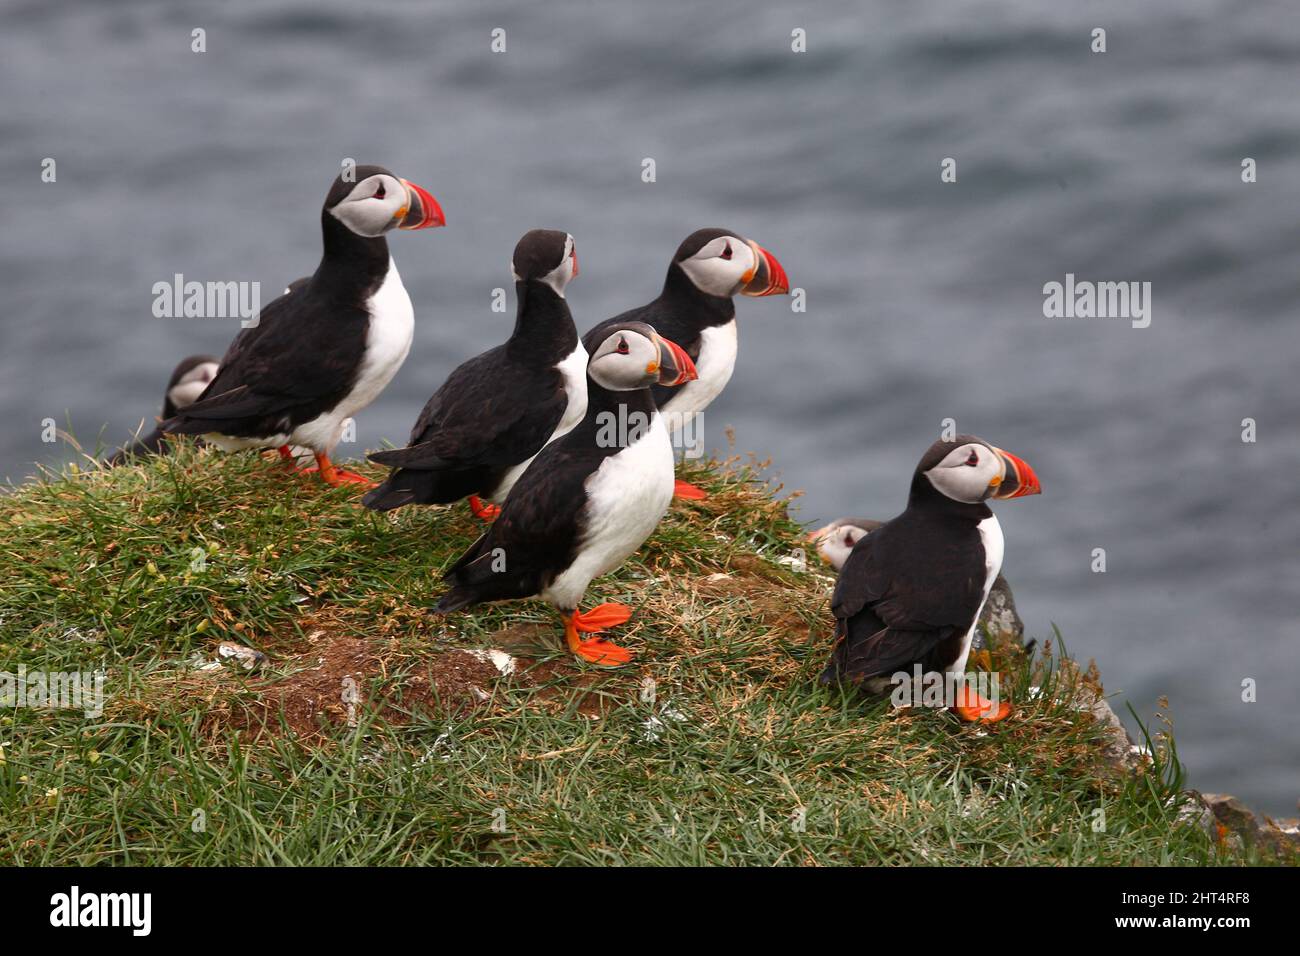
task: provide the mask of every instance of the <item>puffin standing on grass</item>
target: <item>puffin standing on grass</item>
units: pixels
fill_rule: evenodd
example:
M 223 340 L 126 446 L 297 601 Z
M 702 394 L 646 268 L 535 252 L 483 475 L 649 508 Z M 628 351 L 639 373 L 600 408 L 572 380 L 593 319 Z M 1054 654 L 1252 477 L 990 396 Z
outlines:
M 354 176 L 340 175 L 330 188 L 321 215 L 324 253 L 316 272 L 262 309 L 257 326 L 241 330 L 221 361 L 218 374 L 197 401 L 162 424 L 165 433 L 198 434 L 227 451 L 249 448 L 278 448 L 283 459 L 292 459 L 291 444 L 313 451 L 317 465 L 309 469 L 333 487 L 349 482 L 370 485 L 366 478 L 333 466 L 329 455 L 341 437 L 343 422 L 371 403 L 389 382 L 409 352 L 413 333 L 413 307 L 389 252 L 385 234 L 394 228 L 412 230 L 443 226 L 445 221 L 440 205 L 428 191 L 378 166 L 356 166 Z
M 1039 480 L 1025 461 L 972 435 L 935 442 L 923 456 L 913 475 L 907 509 L 858 541 L 843 564 L 832 599 L 837 641 L 821 683 L 853 683 L 877 694 L 889 689 L 897 672 L 910 673 L 918 663 L 924 673 L 943 672 L 958 678 L 953 711 L 965 721 L 1005 719 L 1012 707 L 1004 700 L 997 707 L 965 686 L 963 677 L 976 623 L 1003 561 L 1003 535 L 996 517 L 986 504 L 988 498 L 1008 499 L 1040 493 Z
M 586 355 L 565 299 L 565 287 L 579 272 L 573 237 L 559 230 L 531 230 L 520 239 L 511 258 L 518 303 L 516 325 L 509 341 L 472 358 L 455 369 L 425 406 L 412 429 L 408 447 L 369 454 L 369 460 L 395 468 L 390 477 L 363 498 L 363 505 L 382 512 L 410 504 L 447 504 L 468 496 L 473 514 L 487 521 L 497 516 L 498 508 L 534 456 L 548 443 L 571 430 L 584 417 L 587 401 Z
M 641 322 L 604 323 L 583 338 L 588 352 L 588 404 L 584 418 L 573 430 L 545 447 L 512 488 L 496 521 L 443 576 L 452 585 L 435 608 L 444 613 L 483 602 L 542 596 L 563 614 L 567 648 L 581 659 L 601 666 L 618 666 L 631 660 L 631 651 L 592 635 L 629 620 L 630 608 L 609 602 L 585 612 L 577 610 L 591 580 L 616 568 L 648 538 L 671 503 L 673 492 L 673 457 L 671 439 L 649 390 L 653 384 L 680 385 L 695 379 L 695 366 L 684 349 Z
M 694 362 L 699 376 L 683 386 L 656 386 L 652 393 L 672 435 L 679 433 L 688 420 L 708 406 L 720 394 L 734 372 L 738 343 L 734 295 L 763 296 L 788 293 L 790 287 L 784 269 L 774 256 L 754 242 L 726 229 L 706 228 L 695 231 L 680 244 L 670 264 L 661 294 L 654 301 L 616 316 L 613 321 L 635 321 L 647 323 L 668 338 L 680 344 Z M 687 482 L 675 482 L 675 495 L 688 499 L 705 499 L 706 493 Z
M 216 357 L 205 355 L 194 355 L 183 359 L 174 369 L 166 387 L 161 421 L 169 420 L 181 410 L 192 404 L 214 378 L 218 370 L 218 361 Z M 164 433 L 160 427 L 155 427 L 151 432 L 115 452 L 105 463 L 109 467 L 121 464 L 131 457 L 141 457 L 165 453 Z

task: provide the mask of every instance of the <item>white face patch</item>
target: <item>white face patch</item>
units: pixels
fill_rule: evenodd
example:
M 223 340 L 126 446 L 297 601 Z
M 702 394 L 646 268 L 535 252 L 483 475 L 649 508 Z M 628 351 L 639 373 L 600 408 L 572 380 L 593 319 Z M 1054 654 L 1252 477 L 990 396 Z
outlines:
M 564 290 L 577 273 L 578 269 L 575 241 L 571 235 L 566 235 L 564 255 L 559 265 L 544 276 L 539 279 L 553 289 L 561 298 L 565 297 Z M 511 273 L 515 282 L 522 281 L 512 261 L 511 268 Z
M 378 237 L 396 225 L 408 204 L 408 194 L 405 186 L 393 176 L 385 174 L 376 174 L 358 182 L 347 196 L 328 211 L 354 233 L 367 237 Z
M 181 378 L 168 392 L 167 397 L 177 409 L 183 409 L 192 404 L 207 387 L 217 373 L 218 365 L 214 362 L 204 362 L 189 370 Z
M 632 330 L 620 330 L 609 335 L 594 352 L 586 370 L 592 379 L 602 386 L 613 391 L 628 391 L 645 387 L 657 381 L 659 360 L 659 347 L 648 337 Z
M 721 236 L 704 245 L 696 254 L 677 263 L 696 287 L 707 294 L 719 297 L 731 297 L 739 292 L 748 276 L 752 276 L 757 265 L 754 252 L 748 243 L 734 236 Z
M 988 446 L 975 441 L 960 446 L 952 451 L 938 464 L 924 473 L 933 486 L 943 494 L 953 500 L 966 503 L 978 503 L 985 500 L 992 490 L 991 483 L 1003 477 L 1005 466 L 1001 458 Z
M 818 551 L 831 565 L 837 571 L 841 570 L 858 541 L 868 533 L 865 529 L 851 525 L 840 525 L 827 528 L 817 542 Z

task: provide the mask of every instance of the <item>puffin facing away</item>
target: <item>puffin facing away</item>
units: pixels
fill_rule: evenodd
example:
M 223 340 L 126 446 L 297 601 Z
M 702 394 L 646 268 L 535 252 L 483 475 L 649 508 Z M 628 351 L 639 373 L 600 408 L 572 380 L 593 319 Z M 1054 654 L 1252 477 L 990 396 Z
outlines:
M 161 421 L 165 421 L 176 415 L 178 411 L 192 404 L 214 378 L 218 370 L 218 361 L 215 357 L 206 355 L 194 355 L 183 359 L 174 369 L 166 387 Z M 156 426 L 149 434 L 118 450 L 104 463 L 110 467 L 121 464 L 131 456 L 140 457 L 167 452 L 163 431 Z
M 443 576 L 452 586 L 435 608 L 444 613 L 484 602 L 540 595 L 562 612 L 568 649 L 586 662 L 615 667 L 632 659 L 631 651 L 591 635 L 625 622 L 632 612 L 625 606 L 608 602 L 583 613 L 577 609 L 591 580 L 616 568 L 642 545 L 667 510 L 673 494 L 673 456 L 670 436 L 649 392 L 652 384 L 678 385 L 694 379 L 696 369 L 686 351 L 642 322 L 624 322 L 594 330 L 583 338 L 590 355 L 587 366 L 588 406 L 583 419 L 572 431 L 543 448 L 511 490 L 495 523 Z
M 532 458 L 550 441 L 570 431 L 586 412 L 586 357 L 565 298 L 565 287 L 579 272 L 573 237 L 559 230 L 532 230 L 519 239 L 512 260 L 518 304 L 515 328 L 508 341 L 465 362 L 454 370 L 425 406 L 412 429 L 408 447 L 369 454 L 370 460 L 395 468 L 386 481 L 365 496 L 364 505 L 383 512 L 409 504 L 447 504 L 468 496 L 474 515 L 490 520 Z M 494 503 L 484 506 L 479 497 Z
M 1003 561 L 1003 536 L 997 519 L 985 502 L 990 498 L 1006 499 L 1041 493 L 1037 477 L 1025 461 L 971 435 L 934 443 L 924 454 L 913 475 L 908 503 L 904 512 L 859 540 L 842 567 L 832 599 L 837 641 L 821 683 L 853 683 L 877 694 L 888 689 L 896 672 L 912 673 L 915 664 L 925 673 L 942 672 L 958 678 L 953 710 L 964 720 L 1001 720 L 1010 713 L 1010 704 L 1003 700 L 997 708 L 965 686 L 963 678 L 976 622 Z
M 656 386 L 652 393 L 671 434 L 679 432 L 688 420 L 708 406 L 720 394 L 734 372 L 738 343 L 734 295 L 763 296 L 788 293 L 790 287 L 784 269 L 774 256 L 754 242 L 726 229 L 706 228 L 695 231 L 680 244 L 670 264 L 661 294 L 652 302 L 614 317 L 613 322 L 637 321 L 647 323 L 669 339 L 680 344 L 695 363 L 699 377 L 682 386 Z M 695 500 L 707 497 L 704 491 L 685 482 L 675 483 L 676 496 Z
M 321 215 L 323 255 L 316 272 L 262 309 L 257 326 L 241 330 L 221 361 L 218 374 L 198 400 L 161 425 L 164 432 L 200 435 L 227 451 L 253 447 L 278 447 L 283 458 L 292 458 L 289 445 L 300 445 L 314 452 L 320 477 L 331 485 L 368 480 L 334 466 L 328 457 L 341 436 L 343 422 L 371 403 L 389 382 L 409 352 L 413 331 L 413 308 L 388 249 L 385 233 L 394 228 L 410 230 L 441 226 L 446 222 L 438 202 L 426 190 L 377 166 L 357 166 L 353 178 L 340 175 L 329 189 Z
M 835 520 L 824 526 L 809 533 L 807 539 L 815 545 L 820 556 L 838 572 L 842 569 L 846 560 L 859 540 L 883 525 L 883 522 L 873 519 L 854 517 L 843 517 Z

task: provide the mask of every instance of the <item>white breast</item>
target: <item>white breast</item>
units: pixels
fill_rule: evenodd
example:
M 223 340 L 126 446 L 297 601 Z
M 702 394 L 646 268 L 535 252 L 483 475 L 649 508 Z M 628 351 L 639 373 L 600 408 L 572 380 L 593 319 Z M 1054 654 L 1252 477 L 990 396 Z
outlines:
M 586 369 L 588 356 L 580 340 L 575 349 L 556 366 L 563 378 L 567 401 L 567 405 L 560 421 L 546 443 L 550 443 L 573 429 L 585 416 L 587 404 L 587 386 Z M 527 468 L 533 459 L 529 459 L 512 467 L 506 472 L 497 488 L 488 496 L 490 501 L 498 504 L 503 502 L 519 478 Z
M 679 388 L 663 408 L 673 432 L 680 431 L 683 424 L 690 417 L 702 411 L 720 394 L 733 374 L 738 350 L 738 331 L 734 316 L 727 324 L 707 328 L 702 333 L 698 360 L 695 362 L 698 378 Z
M 387 275 L 367 304 L 370 322 L 356 382 L 351 392 L 334 408 L 297 428 L 291 437 L 292 443 L 327 451 L 333 448 L 340 436 L 343 421 L 368 406 L 386 387 L 406 358 L 412 342 L 414 321 L 413 308 L 394 261 L 390 257 Z
M 564 610 L 577 607 L 590 581 L 616 568 L 640 547 L 654 530 L 671 502 L 674 484 L 672 445 L 661 416 L 656 412 L 649 427 L 636 442 L 606 458 L 585 483 L 588 502 L 584 512 L 586 529 L 573 564 L 555 579 L 542 596 Z
M 1004 551 L 1004 537 L 997 518 L 992 515 L 978 523 L 977 527 L 984 550 L 986 575 L 981 599 L 972 624 L 965 635 L 961 651 L 958 657 L 949 668 L 950 673 L 963 673 L 972 643 L 975 629 L 978 625 L 979 618 L 992 586 L 1001 570 Z

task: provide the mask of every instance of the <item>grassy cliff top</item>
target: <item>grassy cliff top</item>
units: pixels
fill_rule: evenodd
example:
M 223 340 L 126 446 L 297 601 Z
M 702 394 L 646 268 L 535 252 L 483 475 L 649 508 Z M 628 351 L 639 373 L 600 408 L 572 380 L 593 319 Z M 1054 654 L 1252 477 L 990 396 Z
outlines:
M 782 562 L 805 546 L 800 528 L 750 465 L 691 464 L 683 475 L 713 493 L 704 503 L 676 503 L 646 546 L 618 572 L 592 584 L 588 601 L 623 600 L 636 610 L 616 638 L 638 652 L 633 665 L 614 672 L 584 667 L 560 651 L 558 616 L 539 600 L 489 606 L 445 617 L 432 615 L 440 573 L 481 530 L 464 505 L 375 514 L 358 507 L 355 490 L 326 488 L 254 455 L 226 456 L 186 444 L 175 457 L 21 485 L 0 501 L 0 673 L 106 670 L 104 714 L 22 707 L 0 711 L 0 863 L 305 864 L 505 863 L 524 864 L 1191 864 L 1235 861 L 1196 826 L 1179 821 L 1179 767 L 1165 745 L 1147 771 L 1125 775 L 1103 757 L 1100 726 L 1061 699 L 1077 669 L 1028 662 L 1013 651 L 994 659 L 1018 707 L 1012 718 L 989 729 L 960 724 L 944 711 L 897 711 L 815 686 L 830 646 L 829 574 L 814 562 L 803 572 Z M 253 670 L 218 659 L 222 641 L 255 648 L 268 658 Z

